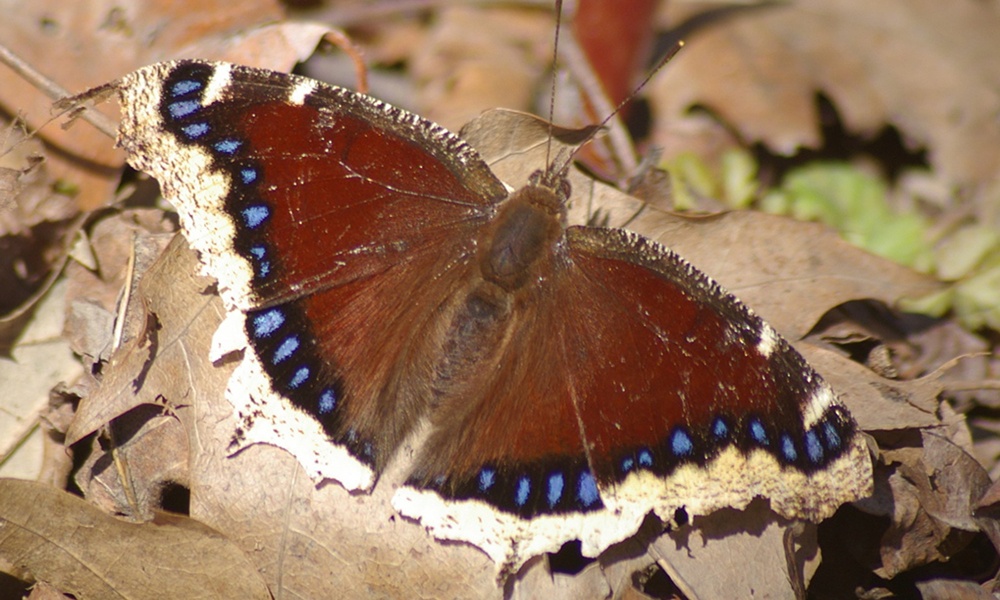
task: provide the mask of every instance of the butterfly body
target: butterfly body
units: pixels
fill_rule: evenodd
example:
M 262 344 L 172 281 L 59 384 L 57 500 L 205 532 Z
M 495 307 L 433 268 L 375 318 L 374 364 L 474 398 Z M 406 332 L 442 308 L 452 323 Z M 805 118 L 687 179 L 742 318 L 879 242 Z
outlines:
M 115 82 L 124 106 L 119 141 L 136 167 L 154 175 L 179 211 L 185 234 L 218 284 L 228 312 L 230 348 L 245 352 L 226 393 L 243 420 L 245 441 L 275 444 L 291 451 L 314 479 L 333 478 L 350 490 L 368 490 L 415 432 L 426 431 L 394 504 L 405 515 L 419 519 L 439 537 L 473 542 L 510 574 L 530 558 L 576 538 L 590 557 L 632 534 L 650 511 L 669 521 L 682 508 L 695 516 L 765 496 L 782 516 L 819 519 L 871 489 L 870 460 L 855 423 L 829 387 L 772 328 L 706 276 L 664 246 L 627 231 L 565 224 L 571 191 L 563 169 L 544 169 L 511 193 L 470 146 L 437 125 L 362 95 L 298 77 L 221 63 L 179 61 L 148 66 Z

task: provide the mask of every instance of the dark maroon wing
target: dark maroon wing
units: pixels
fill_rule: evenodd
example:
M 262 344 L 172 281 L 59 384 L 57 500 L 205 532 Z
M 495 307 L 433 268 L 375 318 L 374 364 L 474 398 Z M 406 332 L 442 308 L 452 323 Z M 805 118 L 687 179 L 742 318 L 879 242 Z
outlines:
M 466 277 L 476 232 L 507 192 L 470 147 L 441 127 L 371 98 L 295 76 L 220 63 L 185 61 L 154 65 L 132 73 L 119 82 L 124 116 L 119 140 L 133 165 L 156 176 L 167 198 L 178 207 L 187 237 L 215 278 L 229 309 L 245 312 L 244 334 L 251 350 L 237 381 L 253 397 L 238 405 L 248 412 L 268 413 L 268 401 L 287 401 L 322 425 L 321 432 L 377 473 L 423 408 L 428 366 L 411 361 L 437 324 L 435 315 Z M 292 437 L 310 422 L 296 417 L 286 437 Z M 319 465 L 310 473 L 341 479 Z
M 397 506 L 444 537 L 466 540 L 496 552 L 493 558 L 516 569 L 520 560 L 580 538 L 585 554 L 592 555 L 633 534 L 650 510 L 670 521 L 680 508 L 693 517 L 727 506 L 742 507 L 757 495 L 769 498 L 776 511 L 790 518 L 823 519 L 841 504 L 862 497 L 872 486 L 869 458 L 853 420 L 829 387 L 775 331 L 711 280 L 664 247 L 622 230 L 570 227 L 544 282 L 517 299 L 523 311 L 510 321 L 505 344 L 482 370 L 476 388 L 446 401 L 436 414 L 437 426 Z M 500 510 L 500 517 L 480 509 L 485 504 Z M 511 549 L 501 544 L 502 539 L 515 540 Z

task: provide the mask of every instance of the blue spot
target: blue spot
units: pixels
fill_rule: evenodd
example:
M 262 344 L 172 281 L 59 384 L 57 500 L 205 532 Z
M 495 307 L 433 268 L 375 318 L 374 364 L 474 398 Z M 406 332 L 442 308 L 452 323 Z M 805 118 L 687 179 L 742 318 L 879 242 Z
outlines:
M 203 83 L 196 80 L 182 80 L 175 83 L 171 88 L 171 96 L 181 96 L 200 89 L 203 87 Z
M 712 433 L 717 439 L 722 440 L 728 437 L 729 433 L 729 428 L 725 420 L 721 417 L 716 417 L 712 426 Z
M 296 371 L 288 385 L 291 389 L 296 389 L 308 380 L 310 375 L 310 371 L 308 367 L 303 366 Z M 366 447 L 366 455 L 369 451 Z
M 682 428 L 676 428 L 671 435 L 670 442 L 671 449 L 674 454 L 679 457 L 689 456 L 694 451 L 693 442 L 688 434 Z
M 274 354 L 272 363 L 276 365 L 288 359 L 299 347 L 300 342 L 297 336 L 293 335 L 283 340 Z
M 583 507 L 589 507 L 599 501 L 599 495 L 596 481 L 588 469 L 580 473 L 577 490 L 577 498 Z
M 644 449 L 638 452 L 638 462 L 640 466 L 645 467 L 651 467 L 653 464 L 653 457 L 651 453 L 648 449 Z
M 361 451 L 363 456 L 368 458 L 372 457 L 374 453 L 374 449 L 373 445 L 370 441 L 366 441 L 363 445 Z M 308 377 L 308 369 L 303 368 L 299 371 L 305 370 L 307 372 L 306 377 Z
M 168 106 L 168 110 L 172 118 L 176 120 L 186 117 L 198 111 L 201 107 L 201 103 L 196 100 L 186 100 L 170 103 Z
M 529 498 L 531 489 L 531 483 L 529 477 L 523 474 L 517 481 L 517 487 L 514 500 L 516 505 L 520 507 L 525 506 Z
M 768 446 L 769 442 L 765 428 L 759 419 L 753 418 L 751 421 L 749 430 L 751 438 L 761 446 Z
M 798 456 L 797 450 L 795 448 L 794 443 L 790 436 L 786 433 L 785 433 L 780 436 L 781 452 L 787 462 L 793 462 L 797 460 Z
M 242 209 L 241 213 L 247 227 L 251 229 L 255 229 L 261 226 L 270 216 L 270 210 L 268 206 L 264 205 L 254 205 Z
M 831 450 L 836 450 L 841 447 L 842 441 L 839 434 L 834 426 L 829 422 L 824 422 L 823 427 L 824 436 L 826 441 L 826 447 Z
M 549 476 L 548 481 L 548 490 L 547 497 L 549 509 L 550 508 L 554 507 L 559 501 L 561 499 L 564 487 L 564 477 L 562 473 L 556 473 Z
M 197 139 L 208 133 L 209 127 L 207 123 L 201 122 L 185 126 L 180 130 L 190 139 Z
M 805 433 L 805 447 L 808 459 L 814 464 L 818 465 L 823 463 L 824 451 L 818 435 L 813 428 Z
M 489 467 L 485 467 L 480 470 L 478 485 L 480 492 L 486 492 L 495 484 L 496 478 L 496 473 L 495 469 Z
M 241 141 L 233 139 L 226 139 L 215 143 L 213 146 L 218 152 L 229 155 L 234 154 L 242 145 Z
M 331 413 L 335 409 L 336 403 L 336 395 L 332 389 L 326 388 L 321 393 L 319 397 L 318 408 L 319 414 L 323 415 Z
M 251 184 L 257 180 L 258 174 L 256 169 L 247 167 L 240 170 L 240 174 L 242 182 L 246 185 Z
M 630 472 L 635 465 L 635 461 L 633 457 L 627 457 L 621 461 L 621 469 L 624 474 Z
M 446 475 L 439 475 L 432 480 L 432 485 L 437 488 L 441 488 L 447 480 Z
M 249 250 L 250 254 L 256 259 L 257 265 L 257 275 L 262 278 L 266 277 L 270 271 L 270 261 L 265 260 L 266 252 L 266 248 L 261 245 L 254 245 Z
M 284 324 L 285 320 L 285 315 L 279 308 L 272 308 L 253 317 L 254 334 L 256 338 L 266 338 L 270 336 Z

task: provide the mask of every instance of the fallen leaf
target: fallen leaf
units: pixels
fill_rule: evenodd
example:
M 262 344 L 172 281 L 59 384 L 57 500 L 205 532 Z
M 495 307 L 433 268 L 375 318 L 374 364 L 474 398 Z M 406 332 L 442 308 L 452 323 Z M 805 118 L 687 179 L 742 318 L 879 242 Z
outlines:
M 1000 92 L 993 83 L 1000 80 L 1000 63 L 993 58 L 1000 21 L 1000 9 L 995 3 L 964 0 L 945 4 L 928 0 L 888 0 L 874 4 L 860 0 L 801 0 L 794 2 L 770 3 L 713 20 L 691 32 L 684 49 L 650 85 L 649 95 L 659 123 L 653 137 L 672 156 L 692 143 L 687 136 L 673 136 L 671 132 L 684 130 L 690 107 L 705 106 L 738 132 L 744 141 L 762 142 L 775 152 L 791 155 L 801 147 L 816 148 L 822 143 L 815 94 L 820 91 L 832 100 L 848 131 L 871 135 L 888 124 L 898 127 L 910 147 L 926 147 L 932 167 L 952 185 L 991 182 L 1000 161 L 1000 122 L 994 117 L 1000 108 Z M 667 17 L 676 25 L 705 8 L 697 4 L 670 2 Z
M 111 517 L 85 501 L 66 492 L 42 484 L 12 479 L 0 479 L 0 558 L 14 566 L 19 577 L 42 580 L 79 598 L 271 598 L 256 568 L 239 549 L 223 536 L 187 518 L 171 517 L 167 523 L 130 523 Z
M 791 581 L 796 578 L 807 583 L 821 559 L 817 542 L 815 525 L 807 524 L 801 534 L 795 537 L 792 558 L 786 555 L 788 523 L 770 511 L 766 503 L 757 500 L 742 511 L 724 509 L 705 517 L 696 518 L 693 524 L 661 537 L 651 548 L 651 553 L 659 558 L 674 582 L 690 597 L 717 598 L 732 597 L 793 598 Z M 789 568 L 794 568 L 797 572 L 789 573 Z

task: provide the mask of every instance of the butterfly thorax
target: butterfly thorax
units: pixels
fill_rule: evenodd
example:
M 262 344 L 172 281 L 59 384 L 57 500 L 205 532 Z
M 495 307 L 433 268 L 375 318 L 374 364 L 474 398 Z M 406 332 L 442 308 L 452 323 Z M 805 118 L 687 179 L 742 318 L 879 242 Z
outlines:
M 539 289 L 538 282 L 552 272 L 557 249 L 565 231 L 566 203 L 570 189 L 563 176 L 546 182 L 543 172 L 533 174 L 527 185 L 514 192 L 504 201 L 492 223 L 481 234 L 478 240 L 478 263 L 480 272 L 457 306 L 440 345 L 439 360 L 435 366 L 432 386 L 436 402 L 448 396 L 462 397 L 465 392 L 465 386 L 489 370 L 482 366 L 499 357 L 509 341 L 511 318 L 518 305 L 535 297 Z
M 565 227 L 566 211 L 565 205 L 570 191 L 569 186 L 564 177 L 550 178 L 539 170 L 530 177 L 529 184 L 512 193 L 500 209 L 492 227 L 488 228 L 479 242 L 481 273 L 484 280 L 498 286 L 506 292 L 512 292 L 522 287 L 543 270 L 552 254 L 552 249 L 562 236 Z

